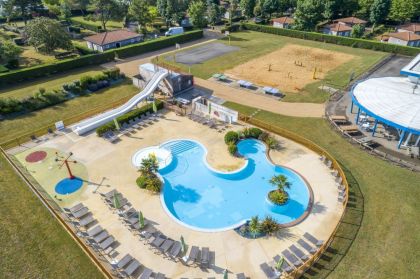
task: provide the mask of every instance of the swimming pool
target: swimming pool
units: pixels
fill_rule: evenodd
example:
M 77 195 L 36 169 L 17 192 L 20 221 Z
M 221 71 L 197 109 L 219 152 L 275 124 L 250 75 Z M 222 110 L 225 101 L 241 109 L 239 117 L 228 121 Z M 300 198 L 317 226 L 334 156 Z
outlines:
M 257 214 L 261 219 L 269 215 L 282 224 L 290 223 L 303 215 L 307 208 L 310 200 L 310 192 L 304 180 L 296 173 L 290 169 L 274 165 L 266 157 L 266 146 L 258 140 L 248 139 L 238 142 L 238 152 L 247 158 L 247 162 L 243 168 L 231 173 L 218 172 L 210 167 L 206 162 L 206 149 L 200 143 L 190 140 L 176 140 L 165 143 L 160 146 L 171 151 L 173 158 L 170 164 L 159 171 L 164 180 L 164 186 L 161 196 L 162 203 L 167 212 L 180 223 L 190 228 L 202 231 L 221 231 L 235 228 Z M 279 206 L 273 204 L 267 199 L 268 192 L 276 188 L 269 183 L 271 176 L 282 174 L 286 176 L 291 184 L 291 188 L 286 190 L 290 198 L 285 205 Z

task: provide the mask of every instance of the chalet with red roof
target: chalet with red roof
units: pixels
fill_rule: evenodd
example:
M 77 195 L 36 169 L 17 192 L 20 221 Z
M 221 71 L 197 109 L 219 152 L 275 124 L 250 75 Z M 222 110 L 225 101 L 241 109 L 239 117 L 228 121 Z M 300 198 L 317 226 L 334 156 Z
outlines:
M 284 17 L 276 18 L 271 20 L 273 27 L 288 29 L 290 29 L 294 23 L 294 19 L 290 17 L 286 16 Z
M 110 49 L 117 48 L 142 41 L 143 35 L 124 29 L 100 33 L 84 38 L 87 43 L 87 47 L 94 50 L 101 52 Z

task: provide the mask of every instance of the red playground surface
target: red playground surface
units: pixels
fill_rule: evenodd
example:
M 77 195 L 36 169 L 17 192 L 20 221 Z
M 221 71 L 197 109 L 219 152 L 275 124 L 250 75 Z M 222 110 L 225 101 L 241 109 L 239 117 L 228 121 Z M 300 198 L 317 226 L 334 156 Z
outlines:
M 47 155 L 47 152 L 43 151 L 36 151 L 31 153 L 25 157 L 26 162 L 33 163 L 41 161 L 45 159 Z

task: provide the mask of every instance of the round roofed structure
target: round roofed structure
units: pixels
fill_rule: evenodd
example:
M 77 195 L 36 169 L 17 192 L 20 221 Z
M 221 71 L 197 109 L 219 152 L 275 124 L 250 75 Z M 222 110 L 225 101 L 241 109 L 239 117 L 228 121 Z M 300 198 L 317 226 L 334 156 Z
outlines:
M 353 102 L 363 111 L 370 116 L 386 124 L 407 132 L 414 134 L 420 134 L 420 87 L 416 84 L 409 81 L 408 78 L 396 77 L 388 77 L 386 78 L 374 78 L 363 81 L 355 85 L 352 91 Z

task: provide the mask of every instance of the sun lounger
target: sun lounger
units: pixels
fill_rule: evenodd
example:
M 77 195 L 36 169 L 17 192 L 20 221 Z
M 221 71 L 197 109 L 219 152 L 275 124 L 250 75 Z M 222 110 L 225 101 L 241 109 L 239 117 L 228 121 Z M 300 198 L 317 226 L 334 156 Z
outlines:
M 299 245 L 309 253 L 312 254 L 316 253 L 317 249 L 313 247 L 304 240 L 303 239 L 299 239 L 297 242 Z
M 204 247 L 202 248 L 201 257 L 201 266 L 206 267 L 210 266 L 209 265 L 210 254 L 209 249 L 208 247 Z
M 124 269 L 123 273 L 127 275 L 127 276 L 131 276 L 140 266 L 140 264 L 138 260 L 135 259 Z
M 282 272 L 291 273 L 295 268 L 289 264 L 286 260 L 283 260 L 282 264 L 280 268 Z M 273 258 L 276 263 L 281 260 L 282 257 L 278 255 L 277 255 Z
M 126 254 L 123 258 L 120 259 L 116 265 L 117 268 L 120 269 L 121 269 L 128 265 L 128 264 L 133 258 L 130 254 Z
M 281 253 L 287 261 L 297 267 L 301 266 L 302 265 L 302 261 L 300 260 L 289 251 L 287 250 L 285 250 Z
M 165 253 L 171 248 L 174 243 L 174 241 L 170 239 L 166 239 L 163 243 L 159 248 L 163 253 Z
M 157 236 L 152 242 L 151 245 L 156 248 L 158 248 L 163 244 L 166 239 L 167 238 L 163 235 L 161 235 Z
M 293 245 L 290 246 L 289 249 L 291 251 L 300 259 L 303 261 L 305 261 L 309 259 L 309 256 L 307 255 L 301 250 L 293 244 Z
M 137 210 L 136 209 L 131 207 L 132 208 L 130 208 L 127 210 L 123 212 L 119 212 L 118 215 L 122 218 L 128 218 L 133 214 L 137 213 Z
M 74 206 L 70 208 L 63 208 L 64 210 L 65 211 L 69 213 L 72 213 L 77 211 L 83 208 L 85 206 L 81 203 L 79 203 Z
M 147 268 L 146 267 L 138 278 L 139 279 L 147 279 L 151 278 L 151 277 L 153 273 L 153 271 L 151 269 Z
M 236 275 L 236 278 L 239 279 L 246 279 L 246 277 L 244 273 L 240 273 Z
M 180 242 L 176 241 L 173 245 L 168 254 L 173 258 L 179 257 L 177 256 L 180 254 L 182 246 Z
M 303 235 L 309 242 L 310 242 L 315 245 L 317 246 L 321 246 L 324 242 L 321 240 L 316 239 L 314 236 L 307 232 Z
M 85 227 L 89 225 L 90 224 L 95 221 L 94 217 L 91 215 L 86 215 L 86 216 L 79 220 L 79 225 Z
M 200 249 L 196 246 L 192 246 L 192 247 L 189 254 L 188 259 L 188 261 L 193 261 L 193 262 L 197 261 L 198 257 L 199 257 Z
M 117 190 L 114 189 L 110 191 L 104 194 L 105 193 L 100 193 L 101 197 L 105 198 L 106 199 L 112 198 L 114 194 L 114 193 L 118 193 Z
M 161 273 L 157 273 L 154 277 L 154 279 L 165 279 L 165 275 Z
M 90 237 L 93 237 L 97 235 L 103 231 L 103 227 L 102 229 L 101 225 L 96 225 L 98 226 L 93 227 L 87 231 L 87 235 Z
M 103 250 L 104 250 L 111 246 L 114 242 L 114 237 L 112 236 L 110 236 L 107 238 L 102 242 L 98 244 L 98 247 Z
M 99 243 L 103 241 L 108 237 L 109 237 L 109 235 L 107 231 L 105 230 L 103 230 L 103 231 L 94 237 L 93 236 L 93 240 L 97 243 Z
M 278 278 L 278 277 L 272 267 L 271 267 L 266 263 L 264 263 L 260 265 L 260 268 L 264 273 L 268 279 L 271 279 Z
M 86 207 L 85 207 L 81 208 L 81 209 L 77 211 L 72 213 L 72 216 L 78 219 L 79 219 L 85 215 L 89 213 L 89 209 Z

